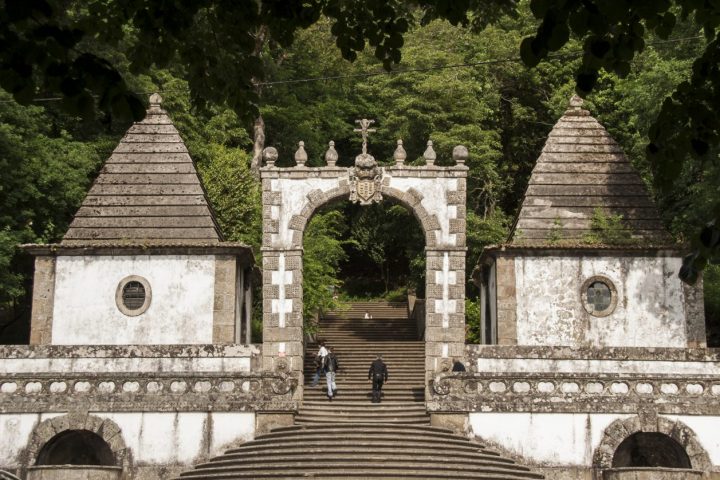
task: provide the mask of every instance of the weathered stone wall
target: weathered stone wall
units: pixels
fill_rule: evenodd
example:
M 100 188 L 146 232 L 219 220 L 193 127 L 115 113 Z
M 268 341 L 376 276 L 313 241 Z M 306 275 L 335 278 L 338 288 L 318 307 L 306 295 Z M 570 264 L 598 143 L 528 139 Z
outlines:
M 121 412 L 100 411 L 90 414 L 84 413 L 75 413 L 68 415 L 54 413 L 0 414 L 0 469 L 21 472 L 34 463 L 37 453 L 45 443 L 58 433 L 70 429 L 85 429 L 97 432 L 110 446 L 123 470 L 123 478 L 137 480 L 167 480 L 201 462 L 221 453 L 228 448 L 252 439 L 255 434 L 255 414 L 251 412 Z
M 498 329 L 504 323 L 511 325 L 511 312 L 502 318 L 500 307 L 516 299 L 517 345 L 613 346 L 680 347 L 699 344 L 698 309 L 703 308 L 696 303 L 691 332 L 686 315 L 686 299 L 693 300 L 684 293 L 684 287 L 677 274 L 681 265 L 681 257 L 651 256 L 578 256 L 570 254 L 566 256 L 514 256 L 515 293 L 498 289 Z M 611 281 L 616 289 L 617 301 L 614 311 L 602 317 L 589 314 L 583 304 L 583 284 L 593 276 L 601 276 Z M 503 273 L 498 264 L 498 285 L 503 284 Z
M 56 258 L 52 256 L 38 256 L 35 260 L 35 267 L 33 289 L 32 310 L 30 340 L 30 344 L 34 345 L 47 344 L 52 343 L 52 326 L 54 302 Z
M 215 305 L 216 265 L 215 255 L 134 255 L 130 256 L 58 256 L 56 262 L 56 274 L 52 331 L 52 343 L 57 344 L 73 345 L 132 344 L 207 344 L 213 342 Z M 116 294 L 120 281 L 132 274 L 145 278 L 151 287 L 151 298 L 148 310 L 137 316 L 127 316 L 120 311 L 116 302 Z
M 264 368 L 276 370 L 301 372 L 303 359 L 302 330 L 302 252 L 304 229 L 317 209 L 335 200 L 349 198 L 351 191 L 350 169 L 334 167 L 309 168 L 302 165 L 292 168 L 277 168 L 271 164 L 262 169 L 263 201 L 263 274 Z M 401 165 L 382 167 L 381 194 L 402 204 L 414 213 L 425 234 L 427 253 L 426 319 L 427 367 L 429 371 L 448 367 L 450 355 L 462 355 L 464 348 L 464 281 L 465 275 L 466 209 L 465 204 L 467 167 L 460 165 L 451 167 L 432 166 L 408 167 Z
M 213 307 L 213 343 L 234 343 L 236 336 L 236 324 L 237 288 L 237 281 L 236 277 L 237 273 L 236 258 L 232 256 L 217 256 L 215 262 L 214 300 Z
M 693 462 L 693 468 L 703 472 L 713 471 L 720 476 L 720 437 L 716 434 L 720 426 L 720 351 L 704 349 L 624 347 L 620 348 L 468 345 L 464 361 L 468 371 L 464 373 L 440 373 L 430 383 L 427 407 L 435 419 L 453 418 L 453 424 L 461 425 L 467 417 L 468 433 L 516 458 L 522 463 L 539 469 L 551 479 L 576 480 L 596 480 L 603 469 L 609 468 L 608 457 L 624 438 L 638 431 L 664 433 L 680 442 Z
M 481 440 L 518 459 L 532 468 L 540 467 L 549 480 L 558 479 L 573 480 L 602 478 L 598 474 L 610 467 L 607 462 L 621 441 L 637 431 L 664 433 L 679 442 L 690 456 L 692 468 L 708 475 L 712 472 L 720 473 L 720 445 L 716 433 L 720 425 L 720 416 L 660 415 L 648 415 L 585 413 L 481 413 L 470 413 L 469 421 L 472 434 Z
M 114 450 L 123 450 L 123 478 L 143 480 L 168 479 L 235 444 L 248 440 L 258 431 L 265 429 L 269 418 L 282 411 L 290 415 L 297 410 L 297 379 L 283 374 L 261 371 L 262 348 L 253 345 L 79 346 L 0 346 L 0 469 L 18 471 L 31 464 L 42 445 L 56 434 L 69 429 L 87 429 L 98 432 Z

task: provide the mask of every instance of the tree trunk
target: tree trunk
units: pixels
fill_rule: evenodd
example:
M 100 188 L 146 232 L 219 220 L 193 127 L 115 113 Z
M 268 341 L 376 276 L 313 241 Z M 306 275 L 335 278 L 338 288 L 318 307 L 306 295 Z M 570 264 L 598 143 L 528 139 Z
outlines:
M 253 130 L 254 138 L 253 155 L 250 168 L 253 175 L 256 179 L 260 179 L 260 170 L 262 163 L 262 154 L 265 144 L 265 124 L 262 115 L 258 115 L 254 123 Z

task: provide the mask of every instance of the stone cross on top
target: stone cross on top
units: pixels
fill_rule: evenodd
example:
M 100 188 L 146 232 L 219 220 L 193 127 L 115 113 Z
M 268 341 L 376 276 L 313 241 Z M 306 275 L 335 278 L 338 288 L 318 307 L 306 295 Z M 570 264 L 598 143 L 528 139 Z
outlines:
M 365 119 L 357 120 L 356 119 L 355 123 L 359 124 L 361 128 L 354 129 L 354 132 L 361 132 L 362 138 L 363 138 L 362 151 L 363 154 L 367 154 L 367 143 L 368 133 L 376 132 L 376 129 L 372 129 L 368 128 L 375 122 L 375 120 Z

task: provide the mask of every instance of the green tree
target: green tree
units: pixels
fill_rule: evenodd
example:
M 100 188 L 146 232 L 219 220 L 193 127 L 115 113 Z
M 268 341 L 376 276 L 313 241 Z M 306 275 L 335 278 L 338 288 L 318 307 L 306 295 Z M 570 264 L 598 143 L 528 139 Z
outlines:
M 341 281 L 337 277 L 338 266 L 346 257 L 341 238 L 347 228 L 344 218 L 340 211 L 333 209 L 326 212 L 316 214 L 309 222 L 305 231 L 303 243 L 304 248 L 303 263 L 303 314 L 306 330 L 313 331 L 314 326 L 310 320 L 317 314 L 338 308 L 339 304 L 334 295 L 341 285 Z

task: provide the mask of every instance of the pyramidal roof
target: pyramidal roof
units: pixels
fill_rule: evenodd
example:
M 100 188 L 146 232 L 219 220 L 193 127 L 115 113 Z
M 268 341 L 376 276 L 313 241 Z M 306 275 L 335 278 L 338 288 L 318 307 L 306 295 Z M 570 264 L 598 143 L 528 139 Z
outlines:
M 150 98 L 150 105 L 145 119 L 132 125 L 104 165 L 62 240 L 62 244 L 130 244 L 218 243 L 222 238 L 196 169 L 186 147 L 166 111 L 161 108 L 162 97 L 154 93 Z
M 600 123 L 582 106 L 583 100 L 574 94 L 567 110 L 552 129 L 532 173 L 520 212 L 510 235 L 510 245 L 536 245 L 551 244 L 561 241 L 568 243 L 582 243 L 593 230 L 593 217 L 597 212 L 605 216 L 622 215 L 622 230 L 626 230 L 631 240 L 646 244 L 667 244 L 671 238 L 663 226 L 655 205 L 648 194 L 643 181 L 627 159 L 621 148 Z

